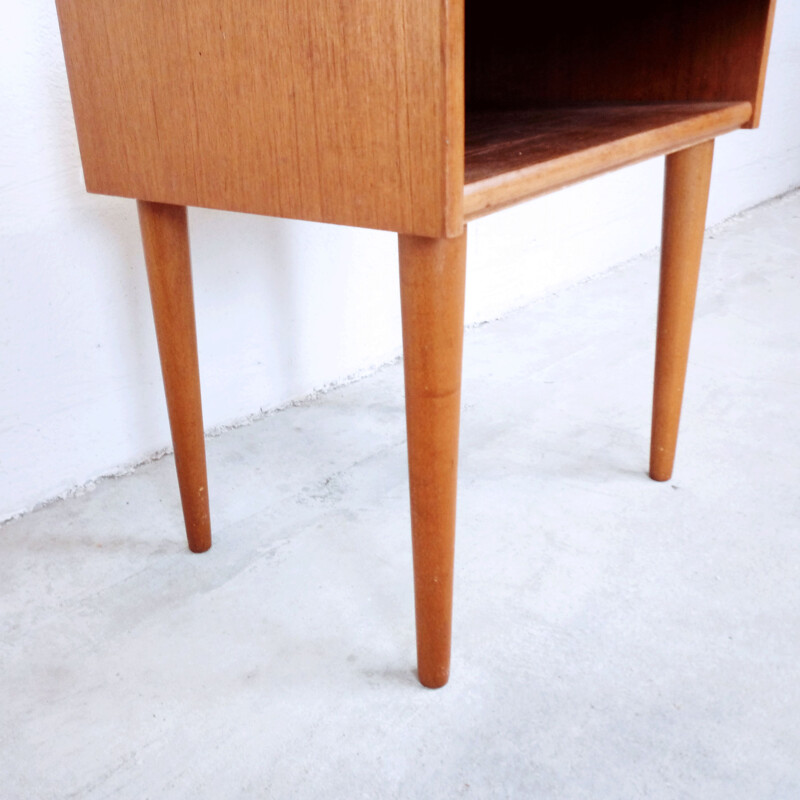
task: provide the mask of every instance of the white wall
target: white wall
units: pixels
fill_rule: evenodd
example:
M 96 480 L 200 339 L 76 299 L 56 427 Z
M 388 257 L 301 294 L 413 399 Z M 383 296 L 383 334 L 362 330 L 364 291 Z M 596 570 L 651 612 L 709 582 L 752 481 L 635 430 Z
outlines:
M 96 477 L 137 462 L 169 444 L 169 436 L 133 201 L 87 195 L 84 191 L 53 1 L 34 0 L 5 7 L 0 35 L 0 457 L 0 521 Z M 395 238 L 388 234 L 193 209 L 190 216 L 206 427 L 218 426 L 276 406 L 398 355 L 400 335 Z M 470 230 L 467 321 L 489 319 L 557 287 L 588 276 L 658 244 L 662 163 L 655 161 L 618 172 L 473 223 Z M 709 216 L 711 224 L 800 184 L 800 2 L 779 0 L 761 130 L 731 134 L 718 143 Z

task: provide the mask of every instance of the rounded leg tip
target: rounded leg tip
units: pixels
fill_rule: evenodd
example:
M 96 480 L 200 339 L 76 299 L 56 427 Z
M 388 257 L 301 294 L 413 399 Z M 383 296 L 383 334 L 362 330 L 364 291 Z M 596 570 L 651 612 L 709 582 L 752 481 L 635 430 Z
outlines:
M 441 688 L 446 685 L 449 679 L 449 666 L 438 669 L 428 670 L 419 669 L 418 676 L 421 684 L 427 688 L 432 689 L 436 689 Z
M 669 480 L 672 476 L 672 470 L 662 470 L 651 468 L 649 473 L 649 477 L 653 480 L 659 482 L 665 482 Z
M 202 553 L 207 552 L 211 547 L 212 543 L 210 537 L 196 540 L 189 540 L 188 545 L 191 552 L 196 553 Z
M 670 480 L 673 474 L 674 460 L 674 448 L 654 447 L 650 457 L 649 468 L 649 477 L 653 480 L 659 482 L 664 482 Z

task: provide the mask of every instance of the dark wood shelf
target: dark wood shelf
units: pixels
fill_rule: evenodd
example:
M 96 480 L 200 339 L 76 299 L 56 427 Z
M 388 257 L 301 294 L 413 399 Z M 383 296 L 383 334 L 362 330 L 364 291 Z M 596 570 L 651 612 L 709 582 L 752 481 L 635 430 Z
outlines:
M 751 119 L 752 107 L 749 102 L 685 102 L 673 103 L 599 105 L 506 111 L 467 111 L 466 118 L 464 214 L 470 220 L 525 199 L 554 190 L 582 179 L 654 156 L 666 154 L 741 127 Z

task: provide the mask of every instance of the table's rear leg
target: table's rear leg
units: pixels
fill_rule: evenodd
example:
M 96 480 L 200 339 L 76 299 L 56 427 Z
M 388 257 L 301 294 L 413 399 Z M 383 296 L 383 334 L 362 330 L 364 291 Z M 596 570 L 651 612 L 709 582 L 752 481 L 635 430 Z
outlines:
M 195 553 L 210 549 L 211 539 L 207 478 L 189 244 L 186 207 L 138 201 L 138 210 L 166 398 L 184 517 L 189 547 Z
M 419 678 L 426 687 L 437 688 L 445 684 L 449 676 L 458 445 L 463 332 L 466 237 L 466 232 L 454 239 L 438 239 L 401 235 L 399 243 L 407 428 Z
M 667 156 L 666 163 L 660 281 L 650 461 L 650 475 L 654 480 L 665 481 L 671 477 L 674 463 L 705 225 L 714 142 L 710 140 Z

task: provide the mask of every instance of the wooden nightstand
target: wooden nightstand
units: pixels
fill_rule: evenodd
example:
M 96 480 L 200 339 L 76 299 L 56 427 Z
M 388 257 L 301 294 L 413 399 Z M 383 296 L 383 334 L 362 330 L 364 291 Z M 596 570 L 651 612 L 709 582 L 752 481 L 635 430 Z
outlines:
M 593 175 L 657 155 L 667 155 L 650 476 L 668 480 L 673 465 L 704 227 L 714 137 L 758 122 L 775 0 L 616 0 L 595 4 L 518 3 L 507 0 L 311 0 L 301 3 L 260 0 L 57 0 L 87 190 L 137 199 L 189 547 L 199 553 L 211 545 L 186 208 L 199 206 L 397 231 L 399 244 L 419 673 L 423 685 L 437 688 L 448 680 L 467 221 Z

